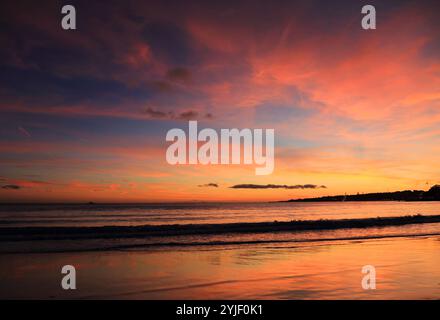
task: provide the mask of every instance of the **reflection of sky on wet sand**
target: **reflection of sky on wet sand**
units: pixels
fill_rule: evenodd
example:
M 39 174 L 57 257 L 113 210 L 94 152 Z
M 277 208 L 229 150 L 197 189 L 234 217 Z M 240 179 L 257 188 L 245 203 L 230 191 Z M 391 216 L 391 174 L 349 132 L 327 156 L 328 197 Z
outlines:
M 361 241 L 338 241 L 329 243 L 307 244 L 209 247 L 198 247 L 188 250 L 148 251 L 54 254 L 5 255 L 0 268 L 3 283 L 0 298 L 19 298 L 72 298 L 197 299 L 435 299 L 440 298 L 440 237 L 401 238 Z M 72 263 L 77 269 L 77 290 L 68 292 L 61 290 L 61 266 Z M 364 291 L 361 287 L 361 267 L 368 264 L 375 265 L 377 273 L 377 290 Z

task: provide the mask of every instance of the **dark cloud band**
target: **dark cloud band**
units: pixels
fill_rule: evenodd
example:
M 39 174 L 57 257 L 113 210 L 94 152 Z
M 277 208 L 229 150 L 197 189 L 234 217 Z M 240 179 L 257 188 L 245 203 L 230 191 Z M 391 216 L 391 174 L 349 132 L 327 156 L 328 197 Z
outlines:
M 214 117 L 211 113 L 208 113 L 203 116 L 201 116 L 198 112 L 194 110 L 190 110 L 182 112 L 176 115 L 173 111 L 165 112 L 153 109 L 149 107 L 143 112 L 143 113 L 154 119 L 180 120 L 193 120 L 202 118 L 211 119 Z
M 217 188 L 220 186 L 216 183 L 209 183 L 207 184 L 200 185 L 197 187 L 213 187 Z
M 20 190 L 21 188 L 20 186 L 16 185 L 5 185 L 1 187 L 2 189 L 11 190 Z
M 239 184 L 231 187 L 229 188 L 238 189 L 310 189 L 327 188 L 326 186 L 322 185 L 320 186 L 312 184 L 296 185 L 286 185 L 268 184 L 264 185 L 252 184 Z

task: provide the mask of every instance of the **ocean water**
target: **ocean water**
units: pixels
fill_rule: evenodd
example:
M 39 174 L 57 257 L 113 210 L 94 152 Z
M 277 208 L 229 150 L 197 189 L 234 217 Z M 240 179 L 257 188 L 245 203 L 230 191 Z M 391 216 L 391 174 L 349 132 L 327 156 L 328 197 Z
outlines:
M 440 202 L 391 202 L 327 202 L 305 203 L 298 202 L 288 203 L 284 202 L 274 203 L 186 203 L 154 204 L 104 204 L 84 205 L 80 204 L 68 205 L 0 205 L 0 227 L 34 227 L 38 226 L 51 227 L 59 226 L 68 227 L 115 226 L 161 225 L 168 224 L 212 224 L 304 220 L 335 219 L 368 218 L 375 217 L 391 217 L 420 214 L 425 215 L 435 215 L 440 214 Z
M 128 204 L 72 205 L 0 205 L 0 236 L 3 240 L 0 244 L 0 253 L 65 252 L 80 251 L 146 249 L 144 248 L 214 245 L 315 242 L 331 240 L 347 240 L 407 236 L 434 235 L 440 232 L 440 223 L 409 224 L 402 226 L 387 226 L 379 227 L 325 230 L 312 230 L 281 232 L 214 232 L 207 234 L 197 232 L 186 235 L 170 235 L 166 233 L 157 235 L 141 234 L 135 237 L 130 232 L 140 226 L 159 227 L 165 225 L 213 225 L 220 226 L 232 223 L 248 223 L 301 220 L 306 221 L 357 219 L 365 219 L 377 217 L 397 217 L 421 214 L 427 216 L 440 214 L 440 202 L 321 202 L 321 203 L 195 203 L 169 204 Z M 74 230 L 81 232 L 91 227 L 99 229 L 107 227 L 113 227 L 106 236 L 99 236 L 89 232 L 84 236 L 79 236 Z M 42 229 L 46 236 L 38 236 L 39 230 L 30 234 L 28 230 Z M 13 237 L 3 235 L 10 229 Z
M 220 233 L 177 235 L 130 234 L 137 226 L 186 225 L 221 225 L 232 223 L 271 222 L 275 221 L 363 219 L 375 217 L 396 217 L 412 215 L 440 215 L 440 202 L 333 202 L 329 203 L 208 203 L 182 204 L 108 205 L 0 205 L 0 237 L 6 236 L 0 243 L 0 272 L 2 279 L 0 298 L 73 298 L 198 299 L 428 299 L 440 299 L 440 223 L 421 223 L 398 226 L 271 232 Z M 60 290 L 60 268 L 67 264 L 76 266 L 80 285 L 73 293 Z M 361 288 L 362 268 L 365 264 L 377 267 L 377 290 L 366 291 Z M 113 226 L 104 238 L 87 233 L 87 237 L 81 237 L 71 230 L 81 231 L 93 227 L 98 229 Z

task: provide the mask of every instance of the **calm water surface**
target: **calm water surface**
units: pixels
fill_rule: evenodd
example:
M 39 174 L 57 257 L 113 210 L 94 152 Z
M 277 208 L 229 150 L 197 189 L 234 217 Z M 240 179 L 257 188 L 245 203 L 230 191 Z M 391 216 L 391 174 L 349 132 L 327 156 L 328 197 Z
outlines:
M 123 225 L 143 225 L 178 224 L 252 222 L 331 219 L 364 218 L 382 216 L 398 216 L 419 214 L 428 215 L 440 214 L 440 202 L 322 202 L 318 203 L 191 203 L 185 204 L 105 205 L 0 205 L 0 227 L 15 226 L 88 226 Z
M 21 241 L 0 243 L 0 298 L 51 298 L 190 299 L 440 299 L 440 223 L 394 227 L 258 234 L 164 237 L 144 239 L 98 239 L 59 241 Z M 180 204 L 132 206 L 78 206 L 0 207 L 0 228 L 31 226 L 83 226 L 206 223 L 335 219 L 421 214 L 426 215 L 440 214 L 440 202 L 347 202 L 341 203 L 215 204 Z M 61 267 L 68 263 L 77 268 L 77 290 L 67 292 L 60 289 Z M 361 288 L 361 268 L 365 265 L 374 265 L 377 272 L 377 289 L 366 291 Z

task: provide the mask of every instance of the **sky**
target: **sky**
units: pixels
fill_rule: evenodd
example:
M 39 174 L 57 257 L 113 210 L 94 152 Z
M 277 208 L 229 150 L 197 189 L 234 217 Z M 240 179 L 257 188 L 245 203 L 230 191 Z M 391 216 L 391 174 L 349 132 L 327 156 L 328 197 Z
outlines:
M 2 2 L 0 19 L 0 202 L 85 202 L 240 201 L 266 201 L 343 194 L 420 189 L 425 190 L 440 181 L 440 7 L 437 1 L 237 1 L 69 1 L 77 10 L 77 30 L 62 30 L 61 25 L 63 1 L 7 1 Z M 197 120 L 200 128 L 270 128 L 275 130 L 275 169 L 271 175 L 257 176 L 253 165 L 171 165 L 166 162 L 167 132 L 173 128 L 187 129 L 189 120 Z M 363 30 L 361 7 L 366 4 L 374 5 L 377 12 L 377 30 Z

